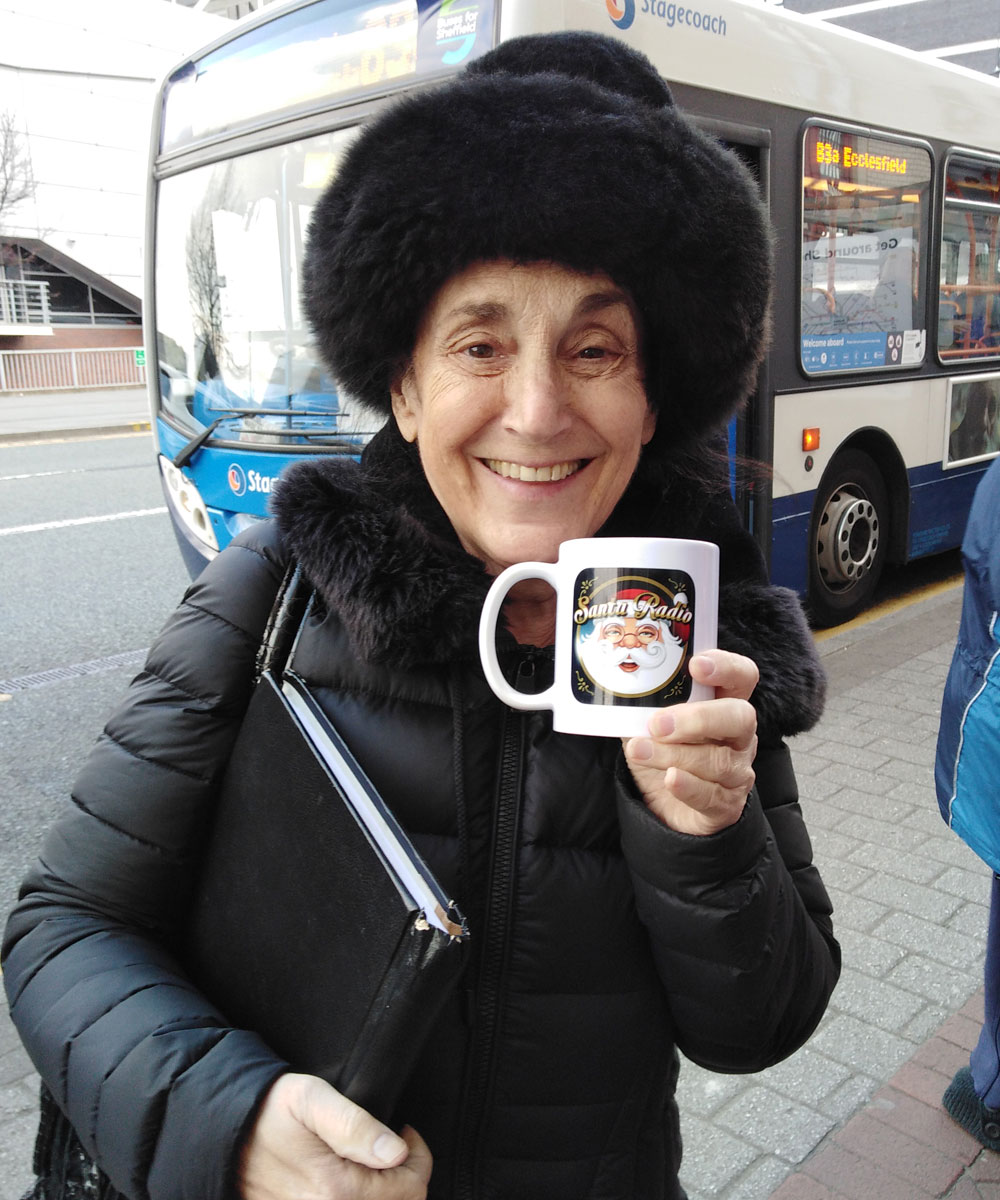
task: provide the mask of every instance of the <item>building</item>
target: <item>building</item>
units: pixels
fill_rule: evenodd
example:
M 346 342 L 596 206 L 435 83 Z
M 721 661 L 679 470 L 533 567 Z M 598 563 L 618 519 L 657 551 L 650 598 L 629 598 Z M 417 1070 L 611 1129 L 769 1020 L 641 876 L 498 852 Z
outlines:
M 167 0 L 168 3 L 174 4 L 210 14 L 219 15 L 231 20 L 236 20 L 247 16 L 281 0 Z
M 80 387 L 142 382 L 142 358 L 141 301 L 119 286 L 39 240 L 28 238 L 0 238 L 0 391 Z
M 0 0 L 0 113 L 9 115 L 22 146 L 26 147 L 34 182 L 33 195 L 0 216 L 0 233 L 39 239 L 102 275 L 132 294 L 141 295 L 145 184 L 153 100 L 159 78 L 187 52 L 230 25 L 224 18 L 153 0 Z

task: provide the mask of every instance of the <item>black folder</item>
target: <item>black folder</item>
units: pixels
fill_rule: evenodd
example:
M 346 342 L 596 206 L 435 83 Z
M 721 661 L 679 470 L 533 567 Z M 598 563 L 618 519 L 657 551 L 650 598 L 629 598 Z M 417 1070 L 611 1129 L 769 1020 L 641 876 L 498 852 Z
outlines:
M 226 772 L 193 905 L 188 934 L 188 964 L 200 986 L 234 1026 L 254 1030 L 296 1070 L 319 1075 L 379 1118 L 388 1122 L 415 1058 L 461 972 L 468 935 L 462 919 L 300 678 L 287 671 L 280 679 L 267 672 L 259 679 Z

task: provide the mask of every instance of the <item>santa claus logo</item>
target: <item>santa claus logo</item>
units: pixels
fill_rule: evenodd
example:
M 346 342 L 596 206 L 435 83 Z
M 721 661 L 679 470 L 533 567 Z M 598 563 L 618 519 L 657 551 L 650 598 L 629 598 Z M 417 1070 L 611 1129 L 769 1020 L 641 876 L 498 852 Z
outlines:
M 585 573 L 578 578 L 574 649 L 575 696 L 584 703 L 608 703 L 636 701 L 657 705 L 684 699 L 690 685 L 684 668 L 693 624 L 693 587 L 689 577 L 680 572 L 672 572 L 669 579 L 652 579 L 649 574 L 618 574 L 601 582 L 596 573 Z

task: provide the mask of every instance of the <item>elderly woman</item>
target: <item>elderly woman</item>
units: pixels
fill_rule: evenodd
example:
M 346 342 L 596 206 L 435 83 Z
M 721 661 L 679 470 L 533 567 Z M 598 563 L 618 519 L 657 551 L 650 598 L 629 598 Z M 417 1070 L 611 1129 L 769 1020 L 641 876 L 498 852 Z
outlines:
M 275 496 L 275 519 L 248 530 L 196 580 L 83 770 L 71 810 L 51 835 L 7 928 L 5 978 L 13 1017 L 47 1085 L 116 1190 L 133 1200 L 442 1197 L 677 1200 L 680 1146 L 674 1094 L 679 1050 L 712 1070 L 754 1072 L 793 1052 L 819 1022 L 839 969 L 827 895 L 813 866 L 784 737 L 812 725 L 822 708 L 823 677 L 795 596 L 767 585 L 760 557 L 730 502 L 717 434 L 750 389 L 766 335 L 770 237 L 753 182 L 735 158 L 690 126 L 645 58 L 595 34 L 509 42 L 447 85 L 392 105 L 358 138 L 314 215 L 305 266 L 306 303 L 321 350 L 346 391 L 389 418 L 358 463 L 316 458 L 292 469 Z M 192 875 L 213 797 L 252 687 L 254 656 L 287 562 L 296 561 L 322 602 L 300 633 L 293 661 L 469 922 L 475 955 L 404 1085 L 390 1128 L 317 1079 L 294 1071 L 251 1030 L 234 1030 L 177 966 Z M 689 664 L 717 698 L 659 711 L 645 736 L 627 742 L 554 733 L 548 713 L 507 711 L 484 683 L 475 645 L 479 610 L 492 576 L 516 560 L 554 560 L 563 539 L 615 533 L 692 537 L 718 542 L 722 558 L 721 647 Z M 511 591 L 500 657 L 521 690 L 544 686 L 551 664 L 553 596 L 539 580 Z M 51 1135 L 39 1155 L 43 1174 L 54 1169 Z M 315 1000 L 335 1020 L 336 995 Z

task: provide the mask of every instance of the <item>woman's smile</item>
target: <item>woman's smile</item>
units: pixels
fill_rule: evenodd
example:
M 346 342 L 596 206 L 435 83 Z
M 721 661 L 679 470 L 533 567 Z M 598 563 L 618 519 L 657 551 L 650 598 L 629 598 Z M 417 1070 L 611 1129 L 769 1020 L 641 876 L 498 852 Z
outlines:
M 574 474 L 585 464 L 583 460 L 578 460 L 535 466 L 497 459 L 480 459 L 492 472 L 503 477 L 530 483 L 556 483 Z

